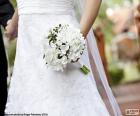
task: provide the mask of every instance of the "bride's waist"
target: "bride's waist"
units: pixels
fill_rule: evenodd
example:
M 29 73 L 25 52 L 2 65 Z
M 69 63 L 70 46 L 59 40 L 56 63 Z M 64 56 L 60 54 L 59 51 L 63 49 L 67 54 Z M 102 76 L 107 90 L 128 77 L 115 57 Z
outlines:
M 50 5 L 44 6 L 46 5 L 42 6 L 44 5 L 39 6 L 41 5 L 21 5 L 23 6 L 19 6 L 18 9 L 19 15 L 24 14 L 41 14 L 45 13 L 50 14 L 72 14 L 74 10 L 74 8 L 69 6 L 70 7 L 66 6 L 62 6 L 64 7 L 60 6 L 62 7 L 58 6 L 50 6 L 52 5 L 48 6 Z

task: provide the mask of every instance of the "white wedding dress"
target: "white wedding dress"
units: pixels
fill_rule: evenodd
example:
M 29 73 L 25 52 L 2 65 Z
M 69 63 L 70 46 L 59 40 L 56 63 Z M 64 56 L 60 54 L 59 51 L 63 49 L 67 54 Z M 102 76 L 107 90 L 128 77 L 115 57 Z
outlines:
M 70 64 L 68 66 L 63 72 L 58 72 L 51 70 L 47 69 L 43 62 L 42 47 L 42 41 L 43 37 L 53 25 L 60 23 L 69 23 L 73 25 L 78 28 L 79 24 L 76 18 L 72 13 L 74 6 L 74 0 L 18 0 L 19 20 L 19 29 L 17 43 L 16 59 L 15 60 L 14 70 L 9 90 L 8 99 L 6 107 L 5 114 L 31 114 L 36 113 L 41 114 L 45 113 L 49 116 L 109 116 L 109 113 L 97 89 L 95 81 L 93 85 L 92 78 L 91 74 L 85 75 L 81 72 L 80 72 L 78 63 Z M 85 53 L 88 61 L 88 53 Z M 87 50 L 84 51 L 87 52 Z

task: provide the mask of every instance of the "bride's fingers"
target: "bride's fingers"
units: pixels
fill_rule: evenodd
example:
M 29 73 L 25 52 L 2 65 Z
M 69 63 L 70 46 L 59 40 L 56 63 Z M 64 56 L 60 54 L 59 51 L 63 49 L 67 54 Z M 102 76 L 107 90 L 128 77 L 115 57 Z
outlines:
M 5 33 L 4 31 L 4 36 L 9 39 L 10 37 L 11 39 L 11 35 L 6 31 Z
M 11 23 L 12 20 L 11 19 L 7 21 L 7 25 Z
M 8 30 L 8 26 L 6 26 L 5 28 L 6 32 Z
M 7 32 L 4 33 L 5 37 L 9 40 L 13 40 L 11 39 L 15 38 L 15 35 L 11 34 Z
M 8 25 L 5 29 L 4 35 L 11 40 L 12 39 L 16 38 L 17 37 L 17 33 L 18 29 L 12 30 L 14 29 L 9 29 Z

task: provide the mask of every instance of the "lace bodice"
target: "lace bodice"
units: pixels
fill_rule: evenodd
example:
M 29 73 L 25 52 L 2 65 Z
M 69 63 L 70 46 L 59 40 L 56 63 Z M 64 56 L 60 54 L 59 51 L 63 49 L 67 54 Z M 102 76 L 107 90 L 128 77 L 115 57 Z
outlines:
M 74 4 L 74 0 L 17 0 L 18 7 L 19 13 L 19 14 L 23 14 L 38 13 L 65 13 L 63 14 L 71 12 L 73 10 Z

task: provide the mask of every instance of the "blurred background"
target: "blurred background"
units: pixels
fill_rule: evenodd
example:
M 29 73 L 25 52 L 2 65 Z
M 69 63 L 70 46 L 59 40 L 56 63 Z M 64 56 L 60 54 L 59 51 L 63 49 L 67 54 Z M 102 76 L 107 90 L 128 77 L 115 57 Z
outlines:
M 95 34 L 98 46 L 102 60 L 106 73 L 108 81 L 111 86 L 113 90 L 113 92 L 119 104 L 124 115 L 125 116 L 126 114 L 126 109 L 139 109 L 140 111 L 140 6 L 137 6 L 140 4 L 140 0 L 103 0 L 101 8 L 99 14 L 95 23 L 93 26 L 93 30 Z M 9 78 L 12 73 L 13 66 L 15 57 L 16 47 L 16 40 L 9 42 L 5 42 L 5 44 L 7 51 L 9 63 Z M 14 6 L 16 6 L 16 2 L 13 0 L 11 0 Z

